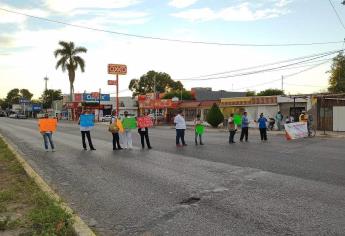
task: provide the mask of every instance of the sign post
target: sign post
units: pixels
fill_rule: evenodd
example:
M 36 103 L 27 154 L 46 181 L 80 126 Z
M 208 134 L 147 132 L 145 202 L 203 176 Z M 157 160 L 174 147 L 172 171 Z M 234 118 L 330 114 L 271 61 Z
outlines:
M 118 64 L 108 64 L 108 74 L 115 74 L 116 76 L 116 80 L 108 80 L 108 85 L 116 85 L 116 111 L 117 117 L 119 114 L 119 75 L 126 75 L 127 73 L 127 67 L 126 65 Z

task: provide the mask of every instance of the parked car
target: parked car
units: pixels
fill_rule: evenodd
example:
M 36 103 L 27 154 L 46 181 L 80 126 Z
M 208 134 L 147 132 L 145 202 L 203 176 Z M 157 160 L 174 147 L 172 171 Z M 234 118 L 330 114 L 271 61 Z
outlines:
M 109 115 L 105 115 L 105 116 L 100 118 L 101 121 L 104 122 L 110 122 L 111 121 L 111 117 L 113 116 Z
M 2 111 L 0 111 L 0 117 L 6 117 L 6 112 Z
M 15 113 L 13 113 L 9 115 L 9 118 L 17 118 L 17 114 Z
M 27 119 L 28 117 L 24 114 L 17 114 L 17 119 Z

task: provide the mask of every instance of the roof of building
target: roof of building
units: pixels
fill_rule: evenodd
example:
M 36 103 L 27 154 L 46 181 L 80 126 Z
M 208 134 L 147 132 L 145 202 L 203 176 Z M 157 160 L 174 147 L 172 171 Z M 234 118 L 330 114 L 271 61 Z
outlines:
M 242 97 L 246 96 L 246 92 L 230 92 L 222 90 L 218 91 L 214 91 L 202 89 L 196 89 L 195 92 L 195 99 L 198 101 L 217 100 L 221 99 L 222 98 L 241 97 Z

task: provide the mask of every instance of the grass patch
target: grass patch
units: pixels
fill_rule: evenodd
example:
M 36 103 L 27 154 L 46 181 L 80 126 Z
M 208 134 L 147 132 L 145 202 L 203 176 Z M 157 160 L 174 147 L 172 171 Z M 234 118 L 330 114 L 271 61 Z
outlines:
M 15 231 L 17 235 L 68 236 L 74 236 L 75 234 L 72 228 L 72 215 L 63 210 L 59 205 L 58 202 L 52 199 L 45 193 L 40 190 L 33 180 L 28 177 L 20 164 L 16 159 L 14 155 L 8 148 L 4 142 L 0 137 L 0 225 L 0 235 L 8 230 Z

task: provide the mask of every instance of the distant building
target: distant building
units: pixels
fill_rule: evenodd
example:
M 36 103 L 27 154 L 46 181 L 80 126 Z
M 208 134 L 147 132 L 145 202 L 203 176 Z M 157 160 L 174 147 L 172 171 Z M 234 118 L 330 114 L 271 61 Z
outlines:
M 203 101 L 217 101 L 221 99 L 222 98 L 243 97 L 247 96 L 246 95 L 246 92 L 234 92 L 222 90 L 216 91 L 212 91 L 212 88 L 195 87 L 197 88 L 191 88 L 191 92 L 195 99 L 195 100 L 200 102 Z

